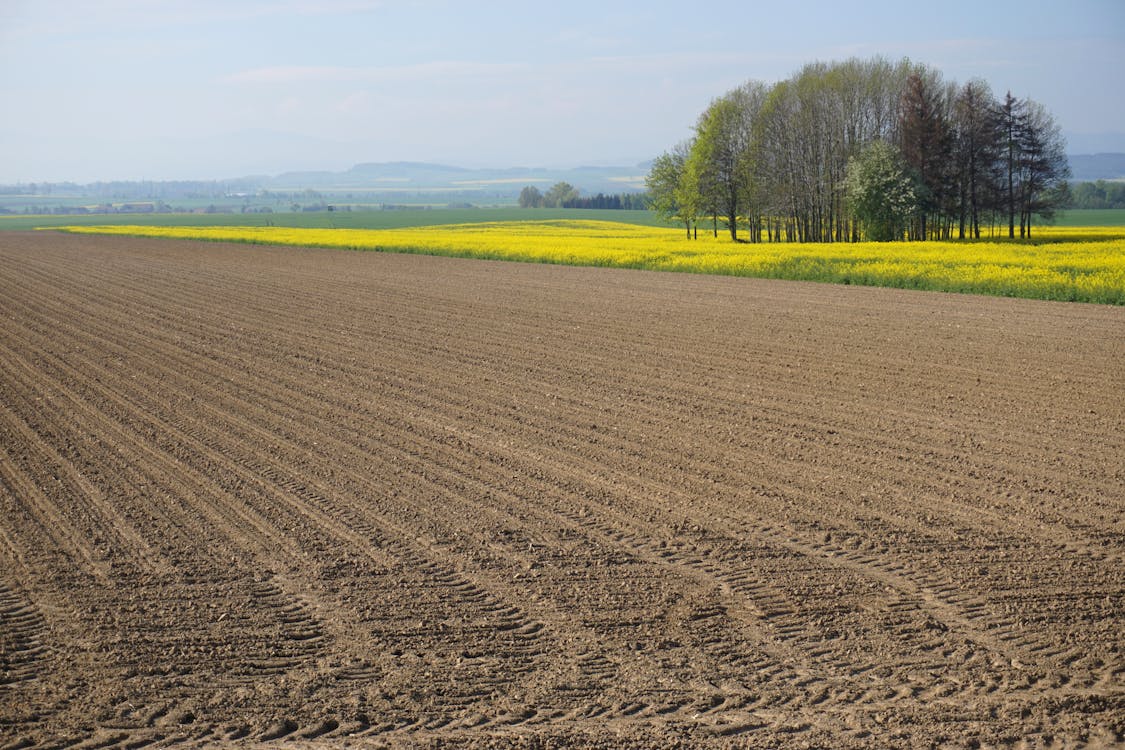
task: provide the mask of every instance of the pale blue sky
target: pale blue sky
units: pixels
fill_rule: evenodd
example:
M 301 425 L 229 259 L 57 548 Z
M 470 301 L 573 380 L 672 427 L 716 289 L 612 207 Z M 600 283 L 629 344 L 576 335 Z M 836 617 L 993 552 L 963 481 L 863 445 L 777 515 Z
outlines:
M 56 180 L 216 178 L 302 169 L 342 170 L 357 162 L 407 160 L 471 166 L 574 166 L 584 164 L 632 164 L 651 158 L 688 135 L 699 112 L 715 97 L 748 79 L 781 80 L 808 62 L 880 55 L 929 63 L 954 81 L 985 77 L 998 95 L 1007 90 L 1041 101 L 1055 115 L 1076 152 L 1125 149 L 1125 0 L 997 1 L 925 3 L 812 1 L 675 3 L 654 1 L 457 2 L 445 0 L 0 0 L 0 182 Z

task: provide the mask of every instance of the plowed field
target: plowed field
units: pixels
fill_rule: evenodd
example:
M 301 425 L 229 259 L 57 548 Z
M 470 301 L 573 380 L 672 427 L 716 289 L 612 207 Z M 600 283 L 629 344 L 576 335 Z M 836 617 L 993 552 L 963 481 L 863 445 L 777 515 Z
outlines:
M 235 743 L 473 746 L 1058 747 L 1120 744 L 1125 726 L 1125 309 L 823 285 L 324 250 L 85 236 L 0 233 L 0 744 L 95 747 Z

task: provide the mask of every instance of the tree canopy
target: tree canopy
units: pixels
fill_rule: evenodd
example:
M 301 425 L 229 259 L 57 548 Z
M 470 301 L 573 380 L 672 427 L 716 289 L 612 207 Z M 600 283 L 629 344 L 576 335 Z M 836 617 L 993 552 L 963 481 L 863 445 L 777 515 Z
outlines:
M 909 214 L 901 216 L 902 200 L 894 204 L 895 223 L 902 219 L 902 235 L 914 239 L 978 236 L 984 230 L 1029 237 L 1034 216 L 1047 220 L 1067 201 L 1065 143 L 1051 115 L 1037 102 L 1007 95 L 1001 103 L 981 80 L 973 80 L 963 86 L 943 81 L 940 71 L 905 60 L 895 63 L 878 58 L 807 65 L 791 78 L 769 86 L 751 81 L 714 100 L 698 119 L 693 138 L 655 160 L 647 182 L 655 208 L 668 219 L 684 223 L 690 235 L 701 218 L 710 218 L 716 233 L 720 220 L 733 240 L 744 227 L 749 240 L 847 241 L 885 234 L 891 227 L 889 215 L 878 219 L 864 196 L 876 194 L 877 174 L 892 180 L 881 187 L 899 200 L 911 193 Z
M 545 196 L 536 186 L 525 186 L 519 194 L 518 205 L 522 208 L 572 208 L 626 210 L 642 210 L 649 207 L 649 196 L 643 193 L 627 192 L 606 195 L 600 192 L 595 195 L 582 196 L 579 190 L 563 180 L 552 186 Z
M 525 186 L 521 191 L 518 200 L 518 205 L 522 208 L 538 208 L 543 206 L 544 199 L 542 193 L 534 186 Z
M 555 208 L 562 207 L 567 201 L 579 198 L 579 192 L 575 187 L 564 181 L 556 182 L 543 197 L 544 206 L 548 208 Z
M 884 141 L 871 141 L 859 155 L 849 160 L 845 180 L 847 204 L 869 240 L 876 241 L 901 240 L 912 219 L 919 214 L 922 179 L 908 167 L 899 151 Z

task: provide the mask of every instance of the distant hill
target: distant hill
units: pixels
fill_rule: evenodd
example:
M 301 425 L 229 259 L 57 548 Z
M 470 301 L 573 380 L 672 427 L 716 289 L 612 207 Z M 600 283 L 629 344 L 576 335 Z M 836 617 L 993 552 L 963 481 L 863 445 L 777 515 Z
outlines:
M 1098 153 L 1100 154 L 1077 155 L 1068 155 L 1068 159 L 1072 172 L 1072 181 L 1079 182 L 1086 182 L 1100 180 L 1106 180 L 1125 179 L 1125 153 Z
M 317 171 L 288 172 L 276 176 L 255 178 L 262 188 L 274 190 L 313 189 L 354 189 L 412 192 L 489 190 L 499 192 L 517 192 L 525 185 L 533 185 L 542 189 L 560 181 L 566 181 L 586 194 L 639 191 L 644 189 L 644 179 L 651 167 L 651 162 L 628 166 L 583 166 L 571 168 L 517 167 L 503 168 L 470 168 L 419 162 L 382 162 L 378 163 L 361 163 L 341 172 Z M 1068 155 L 1074 182 L 1125 179 L 1125 153 Z
M 542 190 L 559 181 L 566 181 L 586 194 L 630 192 L 644 190 L 644 179 L 648 172 L 648 165 L 562 168 L 519 167 L 505 168 L 470 168 L 415 162 L 360 163 L 343 172 L 292 172 L 260 179 L 261 187 L 272 190 L 301 189 L 353 189 L 413 192 L 489 190 L 518 193 L 523 186 L 534 185 Z
M 72 183 L 29 183 L 0 186 L 0 214 L 21 213 L 65 213 L 124 210 L 130 202 L 147 202 L 149 211 L 177 210 L 242 211 L 249 209 L 292 210 L 293 205 L 312 210 L 330 205 L 506 205 L 514 203 L 524 186 L 534 186 L 545 194 L 555 183 L 566 182 L 579 190 L 581 197 L 643 192 L 650 165 L 620 166 L 472 168 L 418 162 L 359 163 L 344 171 L 310 170 L 213 180 L 97 182 L 83 185 Z

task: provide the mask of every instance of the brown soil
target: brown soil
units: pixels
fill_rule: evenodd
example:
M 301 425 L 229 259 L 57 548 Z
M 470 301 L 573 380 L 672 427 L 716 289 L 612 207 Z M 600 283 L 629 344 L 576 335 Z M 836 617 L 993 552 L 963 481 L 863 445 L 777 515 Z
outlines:
M 808 284 L 335 251 L 0 232 L 0 744 L 131 748 L 154 742 L 553 747 L 745 745 L 759 747 L 1100 746 L 1123 742 L 1125 720 L 1125 309 Z

